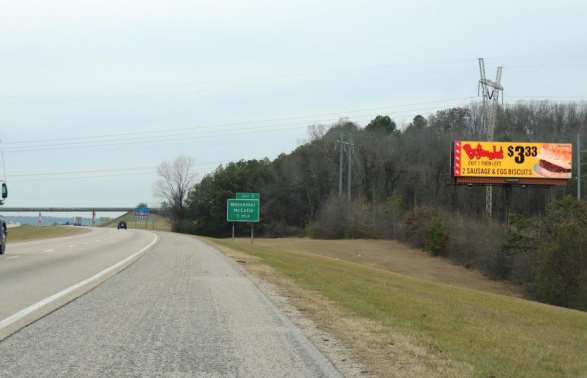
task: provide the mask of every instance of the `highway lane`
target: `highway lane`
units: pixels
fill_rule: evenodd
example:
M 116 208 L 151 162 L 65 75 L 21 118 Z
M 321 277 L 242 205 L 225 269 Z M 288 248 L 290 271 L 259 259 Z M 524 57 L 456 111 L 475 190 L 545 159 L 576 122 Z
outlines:
M 0 256 L 0 321 L 41 300 L 85 279 L 122 260 L 150 242 L 153 238 L 152 233 L 137 231 L 130 231 L 94 228 L 88 233 L 76 236 L 9 244 L 6 255 Z
M 258 289 L 231 261 L 211 247 L 193 237 L 159 232 L 160 241 L 139 260 L 92 291 L 0 342 L 0 377 L 300 377 L 339 377 L 339 373 L 330 362 Z

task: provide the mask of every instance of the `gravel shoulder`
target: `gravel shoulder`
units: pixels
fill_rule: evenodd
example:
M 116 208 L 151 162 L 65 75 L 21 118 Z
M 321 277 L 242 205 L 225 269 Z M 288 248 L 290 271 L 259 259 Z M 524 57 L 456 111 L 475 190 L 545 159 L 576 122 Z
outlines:
M 277 275 L 269 268 L 258 263 L 250 256 L 237 251 L 219 248 L 237 269 L 244 275 L 297 327 L 301 330 L 306 337 L 323 353 L 343 376 L 352 378 L 359 377 L 369 377 L 376 376 L 360 363 L 343 341 L 338 338 L 332 333 L 326 330 L 305 314 L 306 306 L 310 306 L 305 295 L 296 295 L 295 291 L 300 290 L 291 282 Z

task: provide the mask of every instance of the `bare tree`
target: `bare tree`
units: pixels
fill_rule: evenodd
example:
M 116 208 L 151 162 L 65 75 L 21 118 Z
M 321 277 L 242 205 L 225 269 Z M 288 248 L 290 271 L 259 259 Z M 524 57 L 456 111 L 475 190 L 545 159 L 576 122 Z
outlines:
M 157 182 L 155 188 L 156 195 L 162 199 L 170 214 L 174 229 L 176 229 L 185 216 L 186 199 L 192 187 L 195 183 L 197 175 L 194 170 L 193 160 L 189 157 L 185 156 L 180 156 L 172 162 L 162 162 L 157 169 L 157 173 L 160 178 Z

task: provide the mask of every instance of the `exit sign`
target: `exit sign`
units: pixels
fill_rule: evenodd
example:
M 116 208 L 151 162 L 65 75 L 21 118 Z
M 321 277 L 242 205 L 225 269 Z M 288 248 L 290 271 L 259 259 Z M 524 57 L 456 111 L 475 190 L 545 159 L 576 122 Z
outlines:
M 260 193 L 250 192 L 237 192 L 236 195 L 236 199 L 253 199 L 260 200 Z

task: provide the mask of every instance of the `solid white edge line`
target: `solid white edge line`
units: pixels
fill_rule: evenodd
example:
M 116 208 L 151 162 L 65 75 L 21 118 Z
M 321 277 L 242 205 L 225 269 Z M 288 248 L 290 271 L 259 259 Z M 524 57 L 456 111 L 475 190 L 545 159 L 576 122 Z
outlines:
M 1 321 L 0 322 L 0 331 L 46 305 L 63 297 L 83 286 L 97 280 L 115 270 L 129 261 L 142 254 L 155 244 L 159 240 L 158 235 L 154 234 L 155 238 L 146 246 L 137 252 L 121 261 L 105 269 L 91 277 L 65 289 L 30 306 Z

